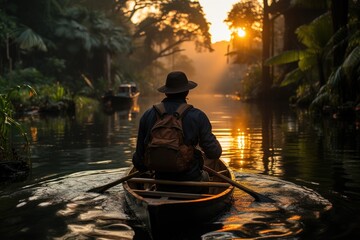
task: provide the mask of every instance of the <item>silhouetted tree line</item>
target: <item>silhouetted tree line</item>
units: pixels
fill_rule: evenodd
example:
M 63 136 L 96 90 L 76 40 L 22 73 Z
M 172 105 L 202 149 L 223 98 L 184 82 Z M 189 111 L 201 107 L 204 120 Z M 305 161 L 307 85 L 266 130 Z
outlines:
M 30 1 L 16 0 L 0 0 L 0 67 L 1 85 L 21 83 L 25 80 L 28 84 L 51 83 L 59 83 L 69 89 L 72 93 L 97 94 L 121 82 L 138 82 L 144 90 L 155 83 L 151 81 L 154 76 L 166 70 L 160 59 L 181 51 L 181 44 L 187 41 L 195 41 L 197 50 L 211 50 L 211 37 L 209 33 L 209 26 L 199 3 L 187 0 L 167 0 L 163 1 L 151 0 L 105 0 L 101 1 L 91 0 L 34 0 Z

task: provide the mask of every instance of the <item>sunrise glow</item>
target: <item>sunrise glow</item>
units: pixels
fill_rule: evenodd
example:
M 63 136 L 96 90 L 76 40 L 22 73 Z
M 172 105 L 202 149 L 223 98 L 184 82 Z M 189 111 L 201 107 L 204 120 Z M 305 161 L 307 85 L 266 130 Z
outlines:
M 238 30 L 237 28 L 237 35 L 242 38 L 246 36 L 246 33 L 244 29 L 243 28 L 239 28 Z
M 212 41 L 213 43 L 221 41 L 229 41 L 231 36 L 231 32 L 228 27 L 228 26 L 224 21 L 227 17 L 228 12 L 230 11 L 233 5 L 239 1 L 237 0 L 199 0 L 205 14 L 207 21 L 211 23 L 210 28 L 210 32 L 212 36 Z

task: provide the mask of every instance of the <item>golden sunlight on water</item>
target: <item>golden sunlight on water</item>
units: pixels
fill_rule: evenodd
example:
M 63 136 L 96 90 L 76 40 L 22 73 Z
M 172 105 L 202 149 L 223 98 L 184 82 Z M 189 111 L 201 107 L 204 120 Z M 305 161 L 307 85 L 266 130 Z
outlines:
M 238 101 L 233 98 L 222 95 L 198 95 L 189 97 L 189 102 L 202 110 L 208 115 L 213 127 L 213 132 L 218 139 L 223 149 L 222 158 L 231 168 L 237 171 L 243 171 L 263 172 L 270 168 L 281 175 L 282 169 L 278 168 L 282 164 L 272 164 L 275 159 L 274 156 L 269 157 L 266 153 L 270 151 L 275 151 L 269 145 L 266 149 L 268 139 L 263 139 L 264 130 L 260 127 L 263 123 L 263 114 L 257 105 L 253 104 L 244 104 Z M 246 113 L 251 112 L 253 117 L 251 117 Z M 281 160 L 277 155 L 277 161 Z

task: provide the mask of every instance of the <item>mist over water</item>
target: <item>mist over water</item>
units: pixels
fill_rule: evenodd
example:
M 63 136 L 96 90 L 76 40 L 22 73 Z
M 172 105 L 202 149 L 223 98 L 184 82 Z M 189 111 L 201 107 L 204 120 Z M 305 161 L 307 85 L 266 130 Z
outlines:
M 174 69 L 172 70 L 180 70 L 186 72 L 189 79 L 199 84 L 199 86 L 192 91 L 192 94 L 234 94 L 236 90 L 238 90 L 240 82 L 240 74 L 243 70 L 244 66 L 234 64 L 230 64 L 227 62 L 228 58 L 226 55 L 228 47 L 230 43 L 226 41 L 221 41 L 212 45 L 214 51 L 210 52 L 196 52 L 193 43 L 185 43 L 183 46 L 185 51 L 181 53 L 191 60 L 192 68 Z

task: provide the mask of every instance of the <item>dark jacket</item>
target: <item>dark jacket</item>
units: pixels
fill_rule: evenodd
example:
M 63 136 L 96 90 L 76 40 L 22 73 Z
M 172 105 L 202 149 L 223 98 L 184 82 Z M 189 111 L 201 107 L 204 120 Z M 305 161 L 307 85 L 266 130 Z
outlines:
M 183 117 L 183 123 L 184 141 L 186 144 L 190 144 L 194 146 L 199 146 L 208 159 L 216 159 L 220 158 L 222 151 L 221 146 L 212 132 L 212 126 L 206 114 L 197 108 L 190 108 Z M 149 142 L 150 132 L 156 120 L 156 110 L 152 107 L 146 111 L 141 118 L 139 126 L 136 150 L 132 160 L 135 167 L 139 170 L 146 170 L 143 160 L 146 146 Z M 196 152 L 194 158 L 199 159 L 190 170 L 184 173 L 161 173 L 161 178 L 184 180 L 189 180 L 199 178 L 203 163 L 199 160 L 202 159 L 200 152 Z M 166 112 L 171 113 L 175 112 L 181 103 L 186 103 L 186 99 L 179 99 L 165 98 L 162 102 L 164 103 Z

